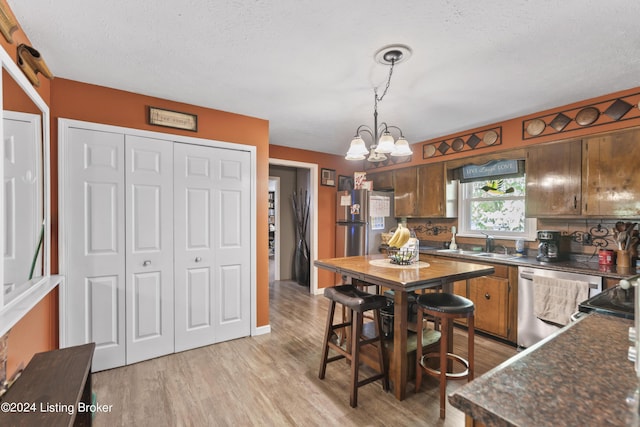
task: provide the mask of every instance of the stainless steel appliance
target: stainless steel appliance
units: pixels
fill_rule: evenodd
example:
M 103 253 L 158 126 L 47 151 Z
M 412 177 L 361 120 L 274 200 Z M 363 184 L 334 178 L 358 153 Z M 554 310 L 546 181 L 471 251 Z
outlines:
M 379 253 L 379 248 L 382 242 L 381 234 L 396 226 L 396 221 L 393 215 L 393 203 L 394 197 L 393 192 L 360 190 L 351 190 L 337 192 L 336 237 L 336 257 L 349 256 L 355 256 Z
M 618 286 L 605 290 L 591 298 L 583 302 L 579 306 L 580 313 L 589 313 L 594 312 L 629 319 L 634 319 L 635 288 L 624 289 Z
M 543 230 L 537 232 L 537 240 L 539 240 L 537 260 L 544 262 L 552 262 L 560 260 L 564 254 L 561 251 L 560 245 L 561 241 L 561 233 L 558 231 L 553 231 Z
M 537 318 L 534 313 L 534 289 L 533 276 L 537 275 L 545 277 L 569 280 L 583 281 L 589 283 L 589 298 L 593 297 L 602 291 L 602 278 L 598 276 L 578 274 L 559 271 L 519 266 L 518 269 L 518 313 L 517 342 L 518 346 L 525 347 L 529 347 L 559 330 L 560 326 L 543 321 Z

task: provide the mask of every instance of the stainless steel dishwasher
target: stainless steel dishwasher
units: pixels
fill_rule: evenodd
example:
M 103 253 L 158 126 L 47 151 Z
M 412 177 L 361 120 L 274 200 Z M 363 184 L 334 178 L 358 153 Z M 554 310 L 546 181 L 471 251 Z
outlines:
M 534 292 L 533 275 L 554 278 L 568 280 L 575 280 L 588 282 L 590 287 L 589 292 L 589 297 L 593 297 L 602 291 L 602 277 L 596 276 L 520 266 L 518 269 L 518 313 L 517 342 L 518 346 L 525 347 L 529 347 L 534 344 L 559 330 L 559 326 L 540 320 L 535 316 L 533 307 L 534 301 Z

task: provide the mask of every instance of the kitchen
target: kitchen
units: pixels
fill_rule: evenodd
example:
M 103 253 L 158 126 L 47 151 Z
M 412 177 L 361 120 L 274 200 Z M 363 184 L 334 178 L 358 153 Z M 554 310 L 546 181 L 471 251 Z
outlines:
M 412 140 L 414 153 L 411 162 L 374 168 L 380 172 L 430 166 L 443 168 L 444 163 L 454 163 L 481 153 L 497 153 L 571 140 L 630 129 L 638 125 L 637 88 L 622 89 L 636 85 L 611 85 L 599 95 L 580 98 L 563 98 L 527 113 L 509 115 L 512 119 L 465 126 L 468 130 L 457 129 L 419 142 Z M 362 168 L 344 160 L 341 155 L 278 145 L 279 140 L 269 141 L 269 122 L 180 103 L 122 91 L 66 79 L 62 76 L 52 81 L 43 78 L 39 90 L 45 100 L 51 100 L 52 116 L 158 131 L 157 127 L 150 126 L 141 112 L 158 101 L 169 110 L 197 112 L 201 125 L 197 136 L 256 146 L 258 153 L 258 188 L 256 192 L 257 218 L 267 217 L 266 163 L 267 157 L 312 163 L 318 166 L 318 175 L 312 178 L 319 182 L 321 168 L 336 170 L 336 175 L 349 176 Z M 48 296 L 24 320 L 13 328 L 9 337 L 10 375 L 21 362 L 27 362 L 34 352 L 57 348 L 57 296 Z M 587 216 L 582 212 L 576 216 L 567 213 L 540 219 L 536 229 L 561 231 L 565 234 L 583 235 L 601 227 L 611 231 L 618 219 L 632 221 L 635 215 L 621 212 L 606 216 L 600 212 L 590 214 L 593 203 L 589 191 L 584 186 L 579 196 L 587 198 Z M 316 235 L 311 238 L 313 256 L 317 259 L 334 256 L 335 238 L 331 233 L 318 234 L 317 230 L 334 230 L 336 187 L 318 185 L 314 204 L 317 208 Z M 270 325 L 267 271 L 267 244 L 267 225 L 256 220 L 256 306 L 254 320 L 257 331 L 268 331 Z M 424 218 L 417 216 L 407 221 L 423 228 L 426 239 L 441 244 L 451 240 L 451 226 L 460 227 L 456 220 L 430 214 Z M 593 104 L 601 113 L 599 119 L 584 127 L 572 121 L 560 132 L 548 125 L 559 112 L 570 118 Z M 468 139 L 475 134 L 482 142 L 470 151 L 468 144 L 459 151 L 450 150 L 444 155 L 424 156 L 432 151 L 430 147 L 445 142 L 453 147 L 456 138 Z M 615 121 L 604 113 L 618 99 L 633 106 Z M 334 275 L 323 271 L 314 271 L 316 290 L 333 282 Z M 537 119 L 546 123 L 546 129 L 534 137 L 524 131 Z M 56 273 L 58 236 L 54 226 L 52 232 L 52 273 Z M 485 246 L 482 238 L 467 238 L 460 236 L 456 239 L 460 246 Z M 591 255 L 597 246 L 573 243 L 573 252 Z M 52 124 L 51 151 L 55 156 L 58 146 L 56 124 Z M 3 43 L 4 50 L 15 60 L 15 44 Z M 606 287 L 618 282 L 615 273 L 606 272 Z M 483 142 L 492 129 L 500 138 L 489 144 Z M 28 42 L 29 32 L 25 35 L 21 29 L 13 34 L 19 40 Z M 513 251 L 513 241 L 496 239 L 496 246 L 503 244 Z M 581 162 L 584 154 L 581 140 L 566 149 L 573 150 L 580 144 Z M 538 243 L 530 240 L 527 248 L 530 253 L 535 252 Z M 540 163 L 542 168 L 561 156 L 555 155 Z M 574 199 L 561 196 L 557 200 L 571 201 L 566 207 L 574 206 Z M 166 130 L 177 135 L 194 135 L 186 131 Z M 55 55 L 41 46 L 46 59 Z M 362 106 L 368 119 L 370 104 Z M 441 175 L 429 175 L 430 183 Z M 374 170 L 367 170 L 369 177 L 375 175 Z M 29 22 L 26 14 L 24 19 L 23 26 Z M 536 134 L 536 125 L 529 129 Z M 229 117 L 239 122 L 229 123 Z M 52 210 L 53 217 L 57 216 L 58 211 Z M 349 134 L 353 131 L 349 122 Z

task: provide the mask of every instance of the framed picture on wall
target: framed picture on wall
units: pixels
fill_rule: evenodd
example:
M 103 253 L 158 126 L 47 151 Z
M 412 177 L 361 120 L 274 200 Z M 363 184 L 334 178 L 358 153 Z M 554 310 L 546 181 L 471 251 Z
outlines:
M 349 191 L 353 190 L 354 186 L 353 178 L 352 177 L 340 175 L 338 179 L 338 190 L 341 191 Z
M 321 185 L 327 186 L 331 186 L 335 187 L 335 170 L 327 169 L 322 168 L 324 169 L 321 169 Z

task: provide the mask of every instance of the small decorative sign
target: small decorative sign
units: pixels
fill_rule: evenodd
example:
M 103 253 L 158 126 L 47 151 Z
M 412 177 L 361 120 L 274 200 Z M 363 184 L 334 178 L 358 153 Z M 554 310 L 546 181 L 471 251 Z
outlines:
M 197 132 L 197 115 L 173 111 L 149 106 L 149 124 L 153 125 L 173 128 L 187 130 Z
M 518 173 L 518 160 L 497 160 L 495 161 L 491 161 L 483 165 L 464 165 L 462 171 L 463 179 L 466 180 L 477 178 L 491 177 L 496 176 L 510 175 Z

